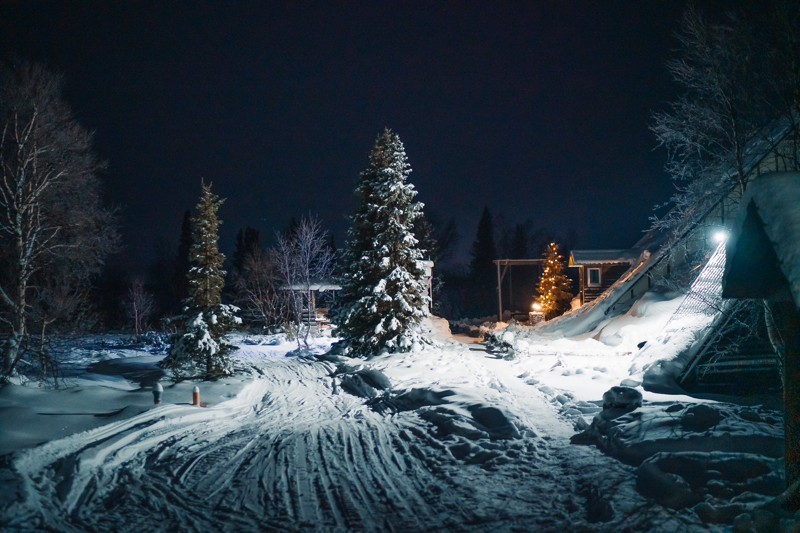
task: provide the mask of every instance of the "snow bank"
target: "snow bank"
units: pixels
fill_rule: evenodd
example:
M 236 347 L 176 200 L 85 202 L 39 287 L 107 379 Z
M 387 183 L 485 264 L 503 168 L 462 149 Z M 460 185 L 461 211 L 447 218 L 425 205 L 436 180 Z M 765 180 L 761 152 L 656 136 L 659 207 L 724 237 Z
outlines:
M 764 511 L 774 506 L 775 498 L 785 489 L 782 477 L 783 433 L 781 413 L 761 407 L 745 407 L 728 404 L 688 404 L 677 402 L 648 403 L 638 408 L 608 408 L 596 415 L 589 427 L 572 438 L 573 443 L 594 445 L 613 457 L 636 467 L 636 486 L 641 494 L 670 509 L 693 511 L 703 523 L 731 523 L 740 516 L 739 521 L 753 521 L 753 514 L 759 515 L 771 525 L 768 531 L 779 531 L 781 520 L 788 523 L 786 513 Z
M 49 384 L 17 383 L 0 388 L 0 455 L 128 419 L 153 408 L 152 386 L 165 374 L 158 365 L 167 348 L 155 335 L 137 339 L 127 335 L 112 335 L 108 334 L 76 339 L 60 339 L 57 344 L 63 375 L 58 389 Z M 238 334 L 234 338 L 241 348 L 231 355 L 240 374 L 233 377 L 213 382 L 164 383 L 163 404 L 191 404 L 193 386 L 200 384 L 202 401 L 211 406 L 234 397 L 254 377 L 254 365 L 282 358 L 297 345 L 281 336 L 253 337 Z M 332 341 L 325 338 L 314 348 L 317 353 L 324 352 Z

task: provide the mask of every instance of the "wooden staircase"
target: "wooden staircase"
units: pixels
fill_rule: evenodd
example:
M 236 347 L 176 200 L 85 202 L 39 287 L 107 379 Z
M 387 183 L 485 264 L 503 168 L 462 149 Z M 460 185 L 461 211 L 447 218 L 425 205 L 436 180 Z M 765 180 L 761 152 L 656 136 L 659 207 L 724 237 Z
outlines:
M 780 357 L 773 347 L 768 337 L 762 304 L 758 301 L 731 301 L 722 311 L 709 329 L 707 334 L 695 348 L 697 352 L 680 376 L 679 382 L 688 392 L 715 392 L 748 395 L 780 390 L 782 370 Z
M 722 280 L 725 264 L 725 246 L 722 242 L 712 254 L 695 279 L 685 298 L 666 325 L 663 336 L 667 338 L 692 327 L 695 340 L 687 350 L 687 362 L 678 378 L 678 384 L 688 392 L 713 392 L 723 394 L 750 395 L 781 389 L 781 360 L 769 339 L 761 300 L 723 300 L 722 295 Z

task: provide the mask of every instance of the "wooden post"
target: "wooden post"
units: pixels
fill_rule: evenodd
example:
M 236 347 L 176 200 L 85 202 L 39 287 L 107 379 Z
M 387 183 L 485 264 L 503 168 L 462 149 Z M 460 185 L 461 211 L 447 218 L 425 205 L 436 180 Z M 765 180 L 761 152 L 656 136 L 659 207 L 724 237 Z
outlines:
M 199 406 L 200 406 L 200 391 L 199 386 L 194 386 L 192 394 L 192 405 Z
M 497 269 L 497 284 L 498 306 L 498 322 L 502 322 L 503 318 L 502 313 L 503 315 L 502 290 L 501 286 L 502 280 L 500 270 L 500 261 L 495 261 Z
M 785 448 L 784 459 L 786 487 L 791 487 L 800 477 L 800 312 L 790 297 L 777 300 L 768 300 L 768 324 L 773 326 L 779 334 L 779 338 L 771 332 L 770 339 L 782 355 L 783 363 L 783 379 Z M 793 509 L 800 507 L 800 501 L 795 501 L 790 503 Z

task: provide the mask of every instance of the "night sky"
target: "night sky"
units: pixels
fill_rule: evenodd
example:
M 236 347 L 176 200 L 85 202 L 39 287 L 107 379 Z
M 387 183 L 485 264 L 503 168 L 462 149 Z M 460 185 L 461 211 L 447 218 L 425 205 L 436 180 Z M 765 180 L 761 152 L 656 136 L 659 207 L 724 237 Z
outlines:
M 631 247 L 647 226 L 653 205 L 669 198 L 672 187 L 663 170 L 665 155 L 647 128 L 652 111 L 663 107 L 677 92 L 665 69 L 684 2 L 260 2 L 27 1 L 0 3 L 1 57 L 38 60 L 66 75 L 66 96 L 82 125 L 96 132 L 95 149 L 109 164 L 104 180 L 108 202 L 120 207 L 125 262 L 141 270 L 152 257 L 157 246 L 177 246 L 182 214 L 198 202 L 201 178 L 213 182 L 216 193 L 228 199 L 221 209 L 223 252 L 231 253 L 235 232 L 247 225 L 260 229 L 264 243 L 292 217 L 316 213 L 342 246 L 356 180 L 377 135 L 386 127 L 394 129 L 405 145 L 419 199 L 439 221 L 455 217 L 459 223 L 462 257 L 467 255 L 484 205 L 510 223 L 527 222 L 562 235 L 574 229 L 579 248 Z

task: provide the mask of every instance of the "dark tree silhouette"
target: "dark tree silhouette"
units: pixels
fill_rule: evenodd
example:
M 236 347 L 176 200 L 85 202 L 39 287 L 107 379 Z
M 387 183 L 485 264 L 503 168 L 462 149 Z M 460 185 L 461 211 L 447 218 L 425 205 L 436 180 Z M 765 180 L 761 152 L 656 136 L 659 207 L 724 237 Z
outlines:
M 190 268 L 190 254 L 192 246 L 192 235 L 191 210 L 187 209 L 184 213 L 182 221 L 178 247 L 175 259 L 173 287 L 174 287 L 174 294 L 173 296 L 174 306 L 171 312 L 179 311 L 181 303 L 188 297 L 189 293 L 188 275 Z
M 494 228 L 493 219 L 488 207 L 484 207 L 477 229 L 476 237 L 472 247 L 471 258 L 469 269 L 469 278 L 472 285 L 472 303 L 468 306 L 475 314 L 489 314 L 495 302 L 494 296 L 496 288 L 496 268 L 493 262 L 498 257 L 494 237 Z

